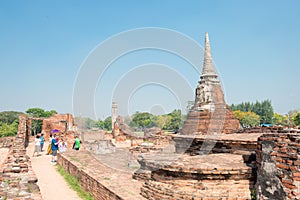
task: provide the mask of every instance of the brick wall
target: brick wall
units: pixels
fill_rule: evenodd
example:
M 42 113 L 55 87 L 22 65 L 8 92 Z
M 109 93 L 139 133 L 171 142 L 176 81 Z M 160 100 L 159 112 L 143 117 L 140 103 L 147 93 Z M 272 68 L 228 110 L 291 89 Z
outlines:
M 93 195 L 96 200 L 120 200 L 118 199 L 127 200 L 145 200 L 145 198 L 140 195 L 140 188 L 142 185 L 140 181 L 132 180 L 132 173 L 127 171 L 120 170 L 119 168 L 115 168 L 111 166 L 103 164 L 96 159 L 90 152 L 83 150 L 79 151 L 67 151 L 62 154 L 58 154 L 58 164 L 60 165 L 73 176 L 77 177 L 83 189 L 89 192 Z
M 90 174 L 83 169 L 79 166 L 73 161 L 66 156 L 62 154 L 58 154 L 57 158 L 58 160 L 58 164 L 60 165 L 68 172 L 73 176 L 78 178 L 80 184 L 84 190 L 90 192 L 96 200 L 120 200 L 123 198 L 121 198 L 113 192 L 103 185 L 91 174 Z
M 285 200 L 296 199 L 300 199 L 300 139 L 300 134 L 283 134 L 265 134 L 258 138 L 257 161 L 258 172 L 257 177 L 257 199 L 281 199 Z
M 212 137 L 214 139 L 209 139 L 209 137 L 203 136 L 196 136 L 190 137 L 178 135 L 174 135 L 173 138 L 175 142 L 176 153 L 186 153 L 190 155 L 199 155 L 199 153 L 226 153 L 243 155 L 245 162 L 250 162 L 255 161 L 255 151 L 257 148 L 257 139 L 261 134 L 254 134 L 250 136 L 243 134 L 238 135 L 233 135 L 232 138 L 225 138 L 220 136 L 216 136 Z
M 37 178 L 31 167 L 30 158 L 26 154 L 26 142 L 28 138 L 27 131 L 27 120 L 26 116 L 21 115 L 19 118 L 19 123 L 18 132 L 15 138 L 14 138 L 7 157 L 3 165 L 0 169 L 2 173 L 0 177 L 0 199 L 30 199 L 35 200 L 42 199 L 37 182 Z
M 144 178 L 140 176 L 138 178 L 145 181 L 141 189 L 141 194 L 147 199 L 153 200 L 160 199 L 172 200 L 177 199 L 212 200 L 229 199 L 250 200 L 256 180 L 255 166 L 249 164 L 245 164 L 241 155 L 225 154 L 208 154 L 210 155 L 196 156 L 182 155 L 174 160 L 170 155 L 160 156 L 159 160 L 157 160 L 157 156 L 149 155 L 144 155 L 142 159 L 139 159 L 142 170 L 148 169 L 149 173 L 144 174 Z

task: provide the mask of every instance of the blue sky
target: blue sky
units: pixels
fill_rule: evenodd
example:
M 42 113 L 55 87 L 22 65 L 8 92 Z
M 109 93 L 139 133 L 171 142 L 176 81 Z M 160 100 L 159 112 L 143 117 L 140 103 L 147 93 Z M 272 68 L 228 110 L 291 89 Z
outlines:
M 300 96 L 298 82 L 300 71 L 300 61 L 299 57 L 300 47 L 300 15 L 298 11 L 300 7 L 300 2 L 296 0 L 282 1 L 275 0 L 257 1 L 222 0 L 208 1 L 197 0 L 193 1 L 156 0 L 150 1 L 46 1 L 26 1 L 2 0 L 0 4 L 0 76 L 1 84 L 0 111 L 9 110 L 23 111 L 31 107 L 40 107 L 48 110 L 54 109 L 61 113 L 73 113 L 73 95 L 74 87 L 80 68 L 89 55 L 99 44 L 112 36 L 128 30 L 145 27 L 159 27 L 174 30 L 186 35 L 203 45 L 205 32 L 209 32 L 214 62 L 222 82 L 226 100 L 228 104 L 260 100 L 271 99 L 275 111 L 284 114 L 290 110 L 300 108 L 299 102 Z M 192 89 L 196 87 L 199 77 L 195 70 L 182 60 L 171 54 L 165 52 L 147 50 L 125 55 L 115 62 L 99 80 L 95 96 L 95 118 L 104 118 L 110 114 L 112 96 L 111 91 L 122 76 L 139 65 L 150 63 L 157 63 L 166 64 L 185 77 Z M 131 94 L 130 100 L 123 100 L 128 102 L 128 110 L 119 109 L 122 115 L 131 114 L 136 111 L 169 112 L 178 107 L 178 101 L 169 89 L 158 84 L 141 86 Z M 193 90 L 190 95 L 187 100 L 193 100 Z M 124 99 L 112 99 L 119 102 Z M 141 74 L 142 78 L 148 74 Z M 199 57 L 203 56 L 200 51 Z

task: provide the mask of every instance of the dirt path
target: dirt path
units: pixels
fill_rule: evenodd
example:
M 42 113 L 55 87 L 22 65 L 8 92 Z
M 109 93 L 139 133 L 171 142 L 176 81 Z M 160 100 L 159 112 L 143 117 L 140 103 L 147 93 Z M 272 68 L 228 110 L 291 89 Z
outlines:
M 62 198 L 65 200 L 79 200 L 82 198 L 79 198 L 76 192 L 72 190 L 61 175 L 57 172 L 56 167 L 56 166 L 51 163 L 51 156 L 49 155 L 44 155 L 46 154 L 46 150 L 43 151 L 40 156 L 36 157 L 32 157 L 33 152 L 34 148 L 34 144 L 30 143 L 27 149 L 27 155 L 30 156 L 32 167 L 38 179 L 38 183 L 43 199 L 44 200 L 56 200 Z M 45 148 L 43 149 L 47 149 L 48 143 L 45 143 Z

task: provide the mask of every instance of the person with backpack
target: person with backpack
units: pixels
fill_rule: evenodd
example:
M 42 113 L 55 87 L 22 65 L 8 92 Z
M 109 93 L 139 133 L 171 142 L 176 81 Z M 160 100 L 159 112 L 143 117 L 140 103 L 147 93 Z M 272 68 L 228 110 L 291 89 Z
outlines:
M 52 156 L 52 161 L 50 162 L 56 162 L 56 157 L 58 149 L 58 146 L 60 142 L 58 136 L 56 135 L 54 135 L 54 137 L 51 142 Z

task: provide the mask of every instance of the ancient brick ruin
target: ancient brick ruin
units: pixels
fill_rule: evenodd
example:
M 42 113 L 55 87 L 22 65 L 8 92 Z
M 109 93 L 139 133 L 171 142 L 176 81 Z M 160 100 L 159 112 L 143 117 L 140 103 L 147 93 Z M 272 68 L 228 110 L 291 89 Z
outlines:
M 27 130 L 27 117 L 23 115 L 19 117 L 19 123 L 18 132 L 11 145 L 6 159 L 0 167 L 2 174 L 0 178 L 1 183 L 0 190 L 0 199 L 34 199 L 38 200 L 42 199 L 37 182 L 37 178 L 31 167 L 30 158 L 26 154 L 26 142 L 29 136 Z
M 256 192 L 257 192 L 258 199 L 300 199 L 300 134 L 286 134 L 282 133 L 278 134 L 271 133 L 262 135 L 258 140 L 257 159 L 257 167 L 258 167 Z
M 51 117 L 43 119 L 42 132 L 48 135 L 50 134 L 51 130 L 58 130 L 62 133 L 64 133 L 68 131 L 75 131 L 76 129 L 76 127 L 74 123 L 74 119 L 72 115 L 70 114 L 53 114 Z
M 300 136 L 298 130 L 286 130 L 281 127 L 263 127 L 241 130 L 238 122 L 234 117 L 225 102 L 221 86 L 213 66 L 210 50 L 208 35 L 206 35 L 205 56 L 203 72 L 196 90 L 195 103 L 179 134 L 166 134 L 156 127 L 145 131 L 143 136 L 137 135 L 130 131 L 120 116 L 116 117 L 116 104 L 114 104 L 114 127 L 112 134 L 105 132 L 86 132 L 79 134 L 84 144 L 80 151 L 68 151 L 62 154 L 58 154 L 58 164 L 79 180 L 81 186 L 98 200 L 129 200 L 146 199 L 155 200 L 160 199 L 179 200 L 183 199 L 192 200 L 248 200 L 252 199 L 263 200 L 267 199 L 276 200 L 295 200 L 300 199 Z M 0 198 L 15 199 L 41 199 L 36 177 L 32 171 L 29 158 L 25 153 L 30 134 L 30 119 L 20 115 L 18 135 L 13 138 L 0 139 L 0 148 L 9 148 L 7 159 L 0 167 L 2 173 L 1 177 Z M 44 119 L 43 130 L 47 133 L 54 128 L 60 130 L 60 135 L 64 135 L 70 145 L 74 139 L 74 118 L 69 115 L 56 115 L 48 119 Z
M 172 135 L 175 145 L 174 151 L 169 151 L 162 148 L 158 151 L 146 151 L 137 158 L 141 165 L 140 169 L 122 170 L 106 164 L 105 160 L 112 160 L 124 167 L 127 162 L 125 157 L 121 153 L 118 158 L 116 154 L 105 154 L 99 158 L 91 151 L 81 150 L 80 152 L 70 151 L 58 155 L 58 163 L 73 175 L 78 178 L 83 188 L 91 193 L 97 199 L 129 199 L 197 199 L 201 200 L 210 199 L 252 199 L 255 195 L 257 199 L 286 199 L 291 200 L 299 199 L 300 165 L 300 155 L 299 151 L 300 139 L 298 134 L 286 133 L 248 133 L 244 134 L 228 134 L 187 136 L 183 135 Z M 21 116 L 18 135 L 12 141 L 10 137 L 2 143 L 11 148 L 5 163 L 0 167 L 3 172 L 1 178 L 1 197 L 7 196 L 12 199 L 25 197 L 29 199 L 41 199 L 37 184 L 37 179 L 31 168 L 29 159 L 25 154 L 25 146 L 28 135 L 26 135 L 26 117 Z M 86 140 L 98 140 L 100 136 L 91 134 L 85 134 Z M 105 134 L 99 139 L 106 139 Z M 126 153 L 122 147 L 121 152 Z M 132 175 L 136 180 L 132 180 Z
M 238 120 L 234 116 L 227 105 L 224 99 L 224 96 L 218 76 L 215 70 L 212 58 L 208 33 L 206 33 L 205 44 L 205 51 L 203 67 L 202 74 L 198 85 L 196 89 L 195 96 L 195 101 L 193 106 L 191 110 L 188 114 L 187 120 L 184 123 L 183 127 L 180 131 L 181 134 L 186 135 L 204 134 L 225 133 L 227 134 L 235 132 L 241 128 Z

